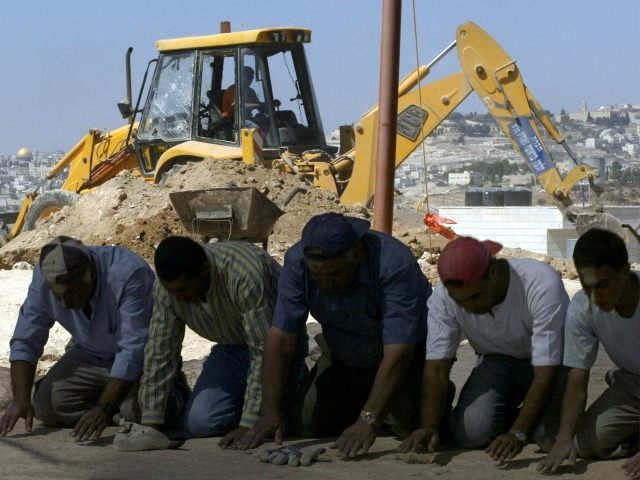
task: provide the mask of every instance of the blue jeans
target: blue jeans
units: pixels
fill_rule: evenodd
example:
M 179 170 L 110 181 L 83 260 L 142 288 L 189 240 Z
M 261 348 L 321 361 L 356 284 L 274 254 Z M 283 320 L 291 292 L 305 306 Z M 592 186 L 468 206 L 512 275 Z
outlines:
M 455 443 L 464 448 L 479 448 L 487 446 L 498 435 L 508 432 L 519 413 L 519 408 L 529 389 L 534 377 L 534 371 L 529 359 L 523 360 L 504 355 L 480 355 L 476 366 L 462 389 L 458 402 L 451 415 L 451 432 Z M 551 447 L 559 425 L 559 419 L 563 391 L 566 384 L 567 368 L 560 368 L 556 380 L 553 391 L 545 409 L 545 413 L 536 426 L 532 439 L 545 451 Z
M 238 426 L 242 413 L 247 382 L 247 376 L 250 363 L 250 355 L 247 345 L 216 345 L 212 349 L 210 354 L 203 364 L 202 371 L 196 382 L 191 398 L 186 406 L 185 427 L 187 434 L 193 437 L 208 437 L 224 435 Z M 299 384 L 303 374 L 304 363 L 303 358 L 296 358 L 292 367 L 293 375 L 285 387 L 285 405 L 291 402 L 292 392 Z
M 223 435 L 238 425 L 241 416 L 246 386 L 247 373 L 250 361 L 249 351 L 246 345 L 216 345 L 212 349 L 210 354 L 203 364 L 202 371 L 196 382 L 191 398 L 186 407 L 185 425 L 187 433 L 194 437 L 206 437 Z

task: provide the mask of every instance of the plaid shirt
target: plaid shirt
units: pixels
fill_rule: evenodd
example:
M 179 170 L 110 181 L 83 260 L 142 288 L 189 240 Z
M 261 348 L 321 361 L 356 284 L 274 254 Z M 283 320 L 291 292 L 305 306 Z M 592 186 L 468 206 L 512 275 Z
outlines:
M 262 392 L 260 380 L 264 338 L 270 326 L 277 293 L 277 282 L 280 270 L 279 264 L 264 251 L 252 244 L 244 242 L 225 242 L 204 245 L 211 267 L 211 280 L 205 303 L 188 303 L 175 300 L 162 286 L 161 282 L 157 281 L 154 290 L 154 308 L 145 349 L 145 357 L 139 397 L 142 408 L 142 423 L 164 424 L 164 413 L 172 380 L 179 362 L 186 326 L 205 338 L 217 343 L 231 345 L 248 345 L 250 358 L 244 402 L 240 426 L 251 427 L 258 418 L 261 406 Z

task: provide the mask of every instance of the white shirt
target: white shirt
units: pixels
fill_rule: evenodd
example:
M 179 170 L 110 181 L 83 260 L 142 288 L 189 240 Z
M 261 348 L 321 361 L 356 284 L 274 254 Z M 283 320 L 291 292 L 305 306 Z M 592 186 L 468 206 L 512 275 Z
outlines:
M 640 304 L 631 318 L 625 318 L 621 316 L 614 310 L 606 312 L 590 302 L 585 292 L 581 290 L 573 298 L 568 309 L 565 327 L 565 340 L 564 363 L 567 367 L 579 368 L 588 370 L 593 366 L 598 353 L 599 343 L 601 343 L 614 364 L 619 368 L 640 376 L 640 355 L 639 351 L 640 331 Z M 640 271 L 634 273 L 640 277 Z
M 479 354 L 500 354 L 522 359 L 531 359 L 533 366 L 549 366 L 560 365 L 562 361 L 564 320 L 569 299 L 559 274 L 547 264 L 533 259 L 512 259 L 508 261 L 510 269 L 509 285 L 504 301 L 491 309 L 491 313 L 483 314 L 468 313 L 451 298 L 443 284 L 438 284 L 428 302 L 428 318 L 427 359 L 454 359 L 462 334 L 467 337 L 472 348 Z

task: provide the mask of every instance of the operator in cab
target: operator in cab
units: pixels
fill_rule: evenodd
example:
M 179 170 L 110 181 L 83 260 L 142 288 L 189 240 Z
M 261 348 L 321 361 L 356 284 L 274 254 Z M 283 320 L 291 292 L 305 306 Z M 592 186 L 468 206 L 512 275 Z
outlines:
M 251 86 L 253 82 L 255 75 L 254 69 L 248 66 L 244 66 L 242 70 L 242 79 L 240 83 L 243 89 L 244 115 L 244 126 L 251 128 L 260 128 L 256 118 L 252 113 L 255 109 L 261 114 L 267 114 L 267 107 L 265 103 L 260 101 L 256 92 Z M 236 98 L 237 87 L 238 81 L 228 87 L 223 94 L 221 111 L 224 119 L 233 121 L 235 116 Z
M 308 437 L 340 436 L 333 446 L 342 458 L 351 458 L 368 451 L 384 423 L 388 422 L 397 435 L 408 435 L 418 423 L 419 385 L 425 352 L 427 304 L 431 288 L 410 250 L 393 236 L 371 230 L 369 222 L 335 213 L 326 213 L 312 218 L 303 229 L 301 239 L 287 251 L 279 284 L 273 322 L 266 339 L 262 373 L 263 395 L 262 416 L 250 433 L 235 448 L 253 448 L 265 438 L 274 435 L 277 443 L 282 443 L 286 422 L 292 424 L 296 434 Z M 294 355 L 299 330 L 305 326 L 310 313 L 320 323 L 323 333 L 315 337 L 323 352 L 299 391 L 294 416 L 283 401 L 283 383 Z
M 77 442 L 99 437 L 117 412 L 127 421 L 138 421 L 137 388 L 143 365 L 144 348 L 153 307 L 152 292 L 155 276 L 146 261 L 129 250 L 114 246 L 86 246 L 78 240 L 63 235 L 52 240 L 43 247 L 29 287 L 27 297 L 21 308 L 13 336 L 10 342 L 11 379 L 13 390 L 13 400 L 0 421 L 0 436 L 4 436 L 12 430 L 19 419 L 25 418 L 27 432 L 31 432 L 34 416 L 45 426 L 73 428 L 71 435 Z M 31 396 L 38 360 L 42 355 L 49 333 L 55 322 L 60 323 L 72 336 L 64 354 L 41 380 L 35 382 L 35 393 Z

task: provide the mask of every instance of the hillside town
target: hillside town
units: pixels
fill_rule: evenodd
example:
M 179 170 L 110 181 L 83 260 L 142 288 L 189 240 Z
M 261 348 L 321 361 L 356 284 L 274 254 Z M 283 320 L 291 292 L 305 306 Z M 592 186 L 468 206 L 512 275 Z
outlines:
M 497 126 L 489 114 L 467 113 L 453 113 L 423 144 L 425 148 L 418 148 L 396 172 L 395 186 L 400 191 L 420 187 L 424 192 L 425 164 L 427 173 L 426 177 L 434 192 L 439 192 L 437 187 L 534 186 L 535 178 Z M 587 109 L 587 105 L 584 101 L 580 111 L 567 113 L 563 111 L 553 116 L 557 126 L 579 158 L 604 167 L 601 181 L 616 182 L 631 186 L 640 186 L 640 105 L 624 104 L 603 106 L 591 111 Z M 26 194 L 39 187 L 51 169 L 65 155 L 62 151 L 40 152 L 31 150 L 26 146 L 15 153 L 0 153 L 0 213 L 18 211 Z M 572 162 L 560 146 L 549 140 L 552 155 L 562 174 L 571 169 Z M 64 174 L 42 185 L 43 191 L 57 189 L 64 182 Z M 338 134 L 336 130 L 327 137 L 328 144 L 337 142 Z M 611 195 L 612 202 L 620 197 Z
M 424 143 L 424 161 L 422 148 L 418 148 L 396 173 L 395 186 L 400 190 L 423 184 L 425 167 L 427 172 L 426 176 L 432 187 L 459 186 L 533 186 L 535 178 L 489 114 L 463 114 L 453 113 Z M 579 159 L 602 168 L 600 181 L 615 182 L 631 185 L 639 183 L 640 163 L 640 105 L 627 104 L 602 106 L 592 112 L 587 109 L 587 105 L 584 101 L 580 111 L 553 115 L 556 126 Z M 572 168 L 573 163 L 561 146 L 556 144 L 546 135 L 548 146 L 559 170 L 564 174 Z

